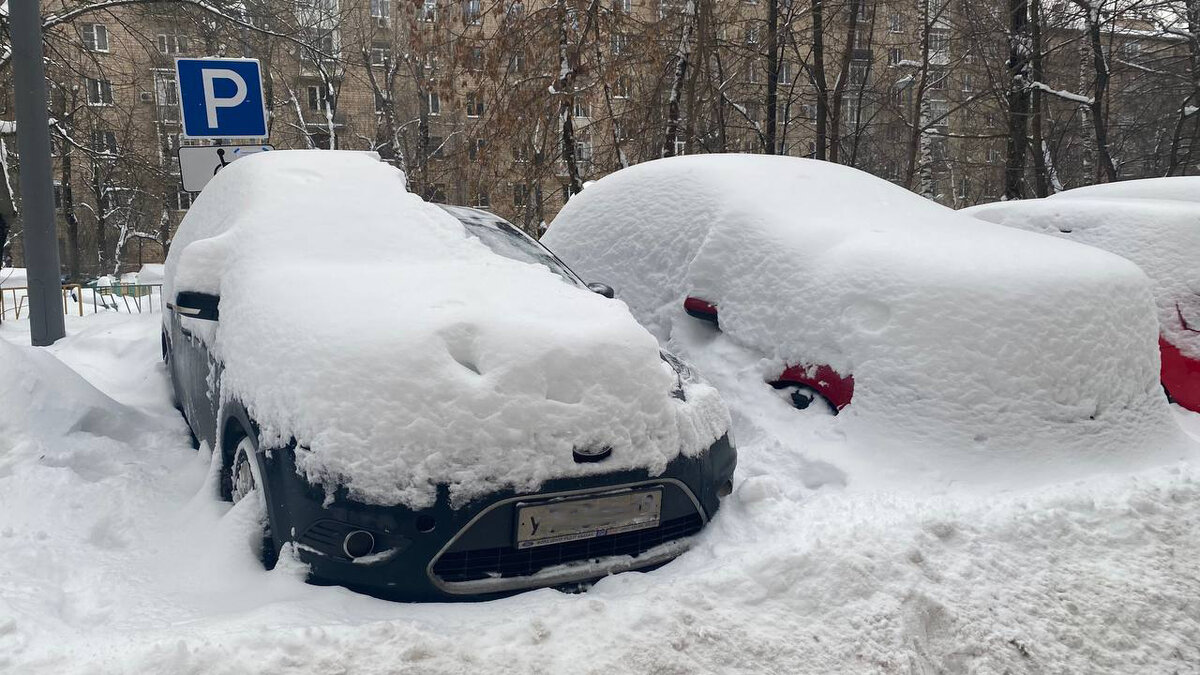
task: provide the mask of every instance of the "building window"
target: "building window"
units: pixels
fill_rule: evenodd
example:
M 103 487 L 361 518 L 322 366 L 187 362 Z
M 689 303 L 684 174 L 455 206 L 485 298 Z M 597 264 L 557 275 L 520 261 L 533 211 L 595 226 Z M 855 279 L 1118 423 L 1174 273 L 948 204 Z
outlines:
M 307 87 L 308 106 L 310 111 L 315 112 L 320 112 L 324 111 L 328 91 L 325 86 L 311 85 Z
M 525 143 L 519 143 L 512 148 L 513 162 L 524 163 L 529 161 L 529 145 Z
M 105 25 L 101 24 L 85 24 L 83 27 L 82 37 L 85 48 L 89 51 L 96 52 L 109 52 L 109 42 L 107 29 Z
M 782 61 L 779 66 L 778 76 L 777 80 L 779 84 L 790 85 L 793 79 L 792 64 L 787 61 Z
M 469 23 L 475 24 L 481 22 L 481 0 L 464 0 L 463 8 L 464 20 Z
M 577 95 L 574 102 L 573 116 L 580 118 L 590 118 L 591 116 L 590 103 L 585 99 Z
M 370 10 L 372 18 L 382 19 L 386 19 L 390 18 L 390 0 L 370 0 Z
M 972 93 L 974 90 L 972 76 L 970 73 L 963 73 L 961 76 L 961 88 L 964 93 Z
M 930 114 L 928 122 L 936 127 L 948 127 L 949 107 L 947 100 L 931 99 L 929 103 L 929 112 Z
M 888 48 L 888 61 L 889 65 L 898 65 L 903 59 L 902 54 L 902 50 L 898 48 Z
M 482 96 L 477 92 L 467 94 L 466 99 L 467 117 L 472 118 L 477 118 L 483 115 L 485 107 Z
M 178 89 L 173 72 L 165 71 L 154 71 L 155 97 L 160 121 L 167 122 L 179 122 L 179 100 Z
M 476 193 L 474 201 L 476 207 L 486 209 L 491 208 L 489 192 L 481 188 Z
M 1001 153 L 995 149 L 988 149 L 986 156 L 986 162 L 990 164 L 1000 163 L 1000 157 Z
M 370 52 L 371 64 L 374 66 L 381 66 L 385 67 L 390 64 L 391 56 L 391 48 L 389 44 L 385 43 L 372 43 Z
M 520 0 L 516 0 L 507 5 L 506 16 L 511 19 L 516 20 L 524 17 L 525 11 L 524 3 Z
M 947 70 L 944 68 L 931 67 L 928 72 L 928 89 L 936 91 L 944 91 L 947 86 Z
M 171 34 L 159 34 L 157 37 L 158 49 L 160 53 L 167 55 L 176 55 L 187 51 L 187 38 L 183 36 Z
M 316 68 L 318 59 L 325 60 L 336 58 L 335 36 L 333 29 L 306 29 L 303 33 L 302 38 L 306 47 L 301 50 L 302 65 L 308 68 Z
M 382 113 L 386 110 L 388 102 L 388 98 L 386 93 L 378 91 L 374 91 L 374 107 L 376 113 Z
M 514 74 L 520 74 L 524 72 L 526 59 L 524 52 L 517 52 L 512 55 L 509 62 L 510 66 L 510 71 Z
M 102 105 L 113 105 L 113 100 L 112 86 L 109 81 L 90 78 L 86 78 L 87 97 L 89 105 L 97 106 Z
M 436 92 L 428 92 L 427 95 L 428 115 L 440 115 L 440 98 Z
M 759 43 L 760 30 L 759 26 L 749 26 L 745 29 L 744 38 L 745 45 L 755 45 Z
M 632 0 L 614 0 L 613 4 L 613 8 L 615 12 L 626 14 L 632 14 Z
M 849 83 L 854 86 L 862 86 L 868 84 L 870 63 L 871 62 L 863 60 L 855 60 L 851 62 L 849 70 Z
M 929 31 L 929 50 L 931 56 L 944 56 L 948 55 L 950 36 L 950 30 L 943 28 L 934 28 Z
M 761 79 L 757 62 L 752 60 L 747 63 L 747 79 L 749 83 L 754 84 L 759 83 Z
M 629 51 L 630 39 L 628 35 L 618 33 L 614 33 L 611 38 L 611 50 L 613 55 L 620 55 Z
M 482 157 L 486 144 L 486 139 L 474 139 L 468 148 L 468 156 L 471 161 L 477 161 Z
M 467 64 L 468 69 L 472 71 L 482 71 L 484 64 L 484 53 L 482 48 L 478 47 L 473 47 L 468 51 Z
M 175 193 L 172 206 L 175 211 L 185 211 L 189 209 L 192 204 L 194 196 L 191 192 L 180 190 Z
M 686 141 L 682 140 L 674 140 L 674 154 L 677 156 L 682 156 L 686 154 Z
M 870 49 L 871 41 L 871 33 L 870 26 L 866 24 L 857 24 L 854 37 L 854 48 L 860 50 L 865 50 Z M 864 6 L 861 4 L 860 9 Z
M 444 151 L 445 139 L 440 136 L 428 136 L 428 156 L 431 158 L 435 158 L 440 159 L 444 157 Z
M 436 21 L 437 15 L 437 0 L 423 0 L 419 17 L 422 22 L 432 22 Z
M 523 208 L 528 205 L 529 197 L 529 189 L 528 185 L 518 184 L 513 186 L 513 206 L 519 208 Z
M 899 14 L 890 14 L 888 20 L 889 32 L 894 33 L 902 33 L 902 16 Z
M 70 185 L 64 186 L 58 181 L 54 181 L 54 201 L 56 209 L 62 209 L 64 205 L 65 201 L 71 200 L 72 190 Z
M 425 196 L 426 201 L 437 203 L 446 203 L 446 193 L 445 184 L 438 183 L 440 184 L 433 184 L 427 188 Z
M 630 89 L 630 78 L 626 75 L 620 75 L 613 84 L 613 97 L 616 98 L 624 99 L 629 97 Z
M 1141 54 L 1141 44 L 1136 41 L 1130 41 L 1121 45 L 1119 49 L 1119 54 L 1124 60 L 1131 61 L 1136 61 Z

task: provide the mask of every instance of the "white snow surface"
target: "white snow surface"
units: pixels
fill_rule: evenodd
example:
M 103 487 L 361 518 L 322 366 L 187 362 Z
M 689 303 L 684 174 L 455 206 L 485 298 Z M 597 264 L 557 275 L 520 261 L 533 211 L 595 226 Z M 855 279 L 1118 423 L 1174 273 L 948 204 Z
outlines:
M 611 174 L 570 200 L 542 240 L 587 280 L 609 283 L 660 340 L 671 341 L 675 324 L 685 320 L 682 302 L 690 294 L 718 305 L 723 335 L 763 357 L 756 380 L 769 380 L 789 365 L 824 363 L 855 377 L 854 402 L 837 417 L 836 432 L 846 436 L 842 462 L 882 466 L 922 487 L 959 481 L 1005 485 L 1072 476 L 1127 463 L 1170 461 L 1192 450 L 1173 423 L 1158 380 L 1157 326 L 1148 279 L 1132 263 L 1097 249 L 997 226 L 987 227 L 878 178 L 847 167 L 812 160 L 748 155 L 706 155 L 653 161 Z M 878 470 L 852 473 L 851 480 L 878 480 Z M 704 354 L 685 350 L 684 357 L 704 364 Z
M 758 355 L 723 335 L 680 319 L 673 346 L 706 359 L 698 363 L 728 397 L 741 452 L 734 493 L 688 553 L 658 571 L 614 575 L 579 596 L 543 590 L 489 603 L 413 605 L 380 601 L 337 588 L 305 586 L 290 559 L 270 573 L 260 569 L 252 543 L 263 518 L 253 498 L 234 507 L 218 502 L 210 452 L 190 450 L 183 421 L 171 407 L 166 372 L 158 358 L 157 317 L 104 314 L 68 319 L 68 338 L 45 350 L 29 348 L 28 321 L 0 324 L 0 672 L 27 675 L 168 673 L 218 675 L 313 673 L 872 673 L 1189 673 L 1200 663 L 1200 558 L 1189 553 L 1200 548 L 1200 469 L 1194 461 L 995 493 L 966 488 L 935 495 L 891 487 L 866 490 L 843 484 L 844 441 L 827 411 L 794 411 L 760 382 Z M 75 426 L 80 409 L 102 412 L 113 424 Z M 1200 438 L 1200 415 L 1174 407 L 1175 418 Z
M 1115 253 L 1137 264 L 1152 279 L 1160 329 L 1165 338 L 1191 358 L 1200 359 L 1200 333 L 1184 328 L 1180 316 L 1194 329 L 1200 328 L 1200 177 L 1172 177 L 1113 183 L 1069 190 L 1049 198 L 1003 202 L 975 206 L 962 211 L 983 221 L 1046 234 L 1091 245 Z
M 14 268 L 4 267 L 0 269 L 0 288 L 23 287 L 27 286 L 27 270 L 24 268 Z
M 202 192 L 180 227 L 166 263 L 165 297 L 180 289 L 220 294 L 220 320 L 205 338 L 223 364 L 222 400 L 239 399 L 261 427 L 266 447 L 297 440 L 297 464 L 310 480 L 328 487 L 346 486 L 353 497 L 371 503 L 426 506 L 434 502 L 437 484 L 447 484 L 456 504 L 505 487 L 532 491 L 547 479 L 644 467 L 656 474 L 678 455 L 699 455 L 728 429 L 728 412 L 713 387 L 698 382 L 688 387 L 686 403 L 669 396 L 677 376 L 660 357 L 657 341 L 634 321 L 624 305 L 566 283 L 543 266 L 512 261 L 492 253 L 451 216 L 405 191 L 402 173 L 362 152 L 280 151 L 247 157 L 221 172 Z M 612 446 L 612 457 L 602 463 L 574 463 L 572 447 Z M 312 284 L 312 271 L 319 268 L 329 281 Z

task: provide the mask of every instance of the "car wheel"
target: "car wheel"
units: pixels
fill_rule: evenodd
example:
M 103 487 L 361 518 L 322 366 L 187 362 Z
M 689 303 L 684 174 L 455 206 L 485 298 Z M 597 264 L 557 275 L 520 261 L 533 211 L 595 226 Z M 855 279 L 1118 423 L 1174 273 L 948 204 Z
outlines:
M 245 499 L 258 499 L 261 503 L 265 520 L 262 535 L 260 556 L 265 568 L 272 569 L 277 561 L 277 553 L 271 533 L 269 519 L 266 515 L 267 499 L 256 457 L 257 448 L 253 438 L 242 432 L 234 447 L 231 460 L 227 464 L 228 468 L 222 491 L 234 505 Z

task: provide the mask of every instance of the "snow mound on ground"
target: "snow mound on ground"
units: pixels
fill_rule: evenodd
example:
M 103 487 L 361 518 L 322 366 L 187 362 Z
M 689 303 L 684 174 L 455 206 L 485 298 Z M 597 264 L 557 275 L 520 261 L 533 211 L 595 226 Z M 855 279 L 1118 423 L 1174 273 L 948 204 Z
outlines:
M 53 451 L 55 441 L 64 436 L 77 435 L 131 442 L 147 425 L 139 414 L 126 408 L 90 385 L 74 371 L 43 350 L 16 346 L 0 340 L 0 439 L 0 459 L 22 445 Z
M 565 282 L 544 267 L 502 258 L 468 235 L 458 220 L 404 190 L 403 174 L 363 153 L 280 151 L 247 157 L 221 172 L 200 195 L 181 226 L 166 264 L 166 294 L 185 289 L 220 294 L 220 320 L 206 340 L 225 366 L 221 397 L 240 400 L 260 425 L 268 446 L 296 439 L 298 465 L 312 481 L 332 487 L 344 484 L 355 498 L 374 503 L 432 504 L 437 484 L 448 484 L 456 503 L 508 486 L 531 491 L 548 478 L 603 473 L 640 466 L 659 473 L 675 456 L 700 454 L 728 428 L 728 413 L 713 388 L 699 383 L 690 388 L 686 402 L 670 397 L 676 375 L 660 357 L 655 339 L 636 323 L 625 306 Z M 571 449 L 595 445 L 613 447 L 612 458 L 602 463 L 576 464 Z M 309 282 L 318 266 L 329 283 Z
M 27 270 L 24 268 L 0 268 L 0 288 L 27 287 Z
M 1119 466 L 1140 455 L 1174 458 L 1185 451 L 1158 382 L 1157 331 L 1148 280 L 1132 263 L 1095 249 L 1001 227 L 981 228 L 957 213 L 854 169 L 812 160 L 740 155 L 710 155 L 648 162 L 610 175 L 568 202 L 543 240 L 588 280 L 612 283 L 637 317 L 666 340 L 688 294 L 717 304 L 724 333 L 766 357 L 760 377 L 775 377 L 786 364 L 826 364 L 855 377 L 854 402 L 837 420 L 853 449 L 883 465 L 929 473 L 949 480 L 1025 482 L 1034 466 L 1047 479 L 1052 465 L 1069 474 L 1101 466 Z
M 1137 264 L 1153 281 L 1159 322 L 1163 335 L 1185 355 L 1200 360 L 1200 332 L 1185 329 L 1184 320 L 1192 329 L 1200 329 L 1200 177 L 1140 180 L 1071 190 L 1047 199 L 994 203 L 968 208 L 963 212 L 982 220 L 1020 229 L 1048 234 L 1094 246 L 1122 256 Z

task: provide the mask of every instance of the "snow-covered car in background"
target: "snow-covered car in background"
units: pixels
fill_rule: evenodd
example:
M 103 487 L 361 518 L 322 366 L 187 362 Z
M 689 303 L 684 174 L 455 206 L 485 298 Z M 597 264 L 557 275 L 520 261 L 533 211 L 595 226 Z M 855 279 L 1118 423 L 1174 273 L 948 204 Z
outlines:
M 867 463 L 882 461 L 951 478 L 984 479 L 1007 473 L 1022 481 L 1014 457 L 1039 458 L 1077 453 L 1101 457 L 1114 448 L 1179 448 L 1164 395 L 1157 385 L 1156 330 L 1149 281 L 1134 264 L 1098 249 L 998 226 L 984 226 L 888 182 L 851 168 L 814 160 L 748 155 L 703 155 L 653 161 L 610 174 L 569 200 L 542 239 L 579 273 L 612 283 L 644 326 L 690 361 L 703 362 L 706 339 L 691 339 L 698 317 L 719 323 L 720 334 L 761 356 L 757 372 L 767 384 L 807 386 L 841 410 L 836 423 Z
M 1168 177 L 1119 182 L 1072 189 L 1044 199 L 1014 201 L 980 205 L 962 211 L 984 221 L 1052 235 L 1095 246 L 1126 258 L 1137 264 L 1153 280 L 1160 327 L 1161 381 L 1169 396 L 1185 408 L 1200 412 L 1200 177 Z
M 310 567 L 309 579 L 403 600 L 476 599 L 658 565 L 682 553 L 729 493 L 736 454 L 727 437 L 729 415 L 717 392 L 659 347 L 622 304 L 591 291 L 546 249 L 503 220 L 476 210 L 431 206 L 405 190 L 402 174 L 366 152 L 279 151 L 249 157 L 221 172 L 197 199 L 178 230 L 166 264 L 163 348 L 177 400 L 194 435 L 213 449 L 220 496 L 236 503 L 252 497 L 266 505 L 265 558 L 279 555 L 284 547 Z

